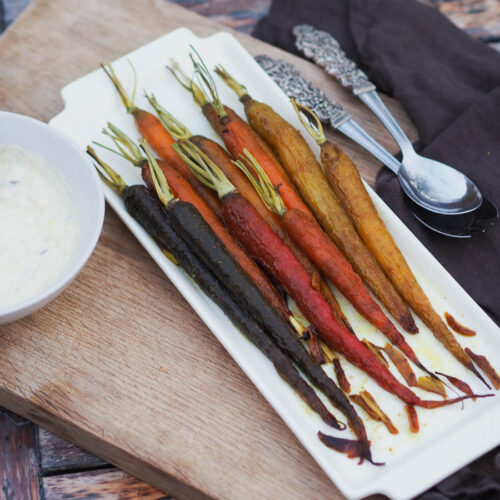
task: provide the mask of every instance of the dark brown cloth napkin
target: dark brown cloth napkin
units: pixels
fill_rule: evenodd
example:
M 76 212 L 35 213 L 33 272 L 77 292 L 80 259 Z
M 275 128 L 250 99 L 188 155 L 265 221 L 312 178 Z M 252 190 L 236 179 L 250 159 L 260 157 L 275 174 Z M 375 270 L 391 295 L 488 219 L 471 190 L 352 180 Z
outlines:
M 423 154 L 451 165 L 469 175 L 485 196 L 500 206 L 500 53 L 477 41 L 455 26 L 436 10 L 411 0 L 274 0 L 269 15 L 257 25 L 254 36 L 297 54 L 291 30 L 296 24 L 307 23 L 333 34 L 351 59 L 356 61 L 380 90 L 400 101 L 418 130 L 420 139 L 418 148 Z M 396 177 L 387 169 L 382 169 L 377 181 L 377 192 L 453 276 L 496 322 L 500 324 L 500 224 L 487 233 L 468 240 L 456 240 L 438 235 L 426 229 L 415 220 L 406 206 Z
M 452 165 L 467 174 L 490 200 L 500 206 L 500 54 L 472 38 L 456 27 L 437 11 L 411 0 L 274 0 L 268 16 L 261 20 L 254 31 L 253 36 L 297 54 L 292 33 L 294 25 L 305 23 L 329 32 L 337 39 L 349 57 L 358 63 L 380 90 L 400 101 L 418 130 L 420 139 L 418 148 L 425 155 Z M 454 277 L 496 322 L 500 324 L 500 222 L 491 231 L 468 240 L 457 240 L 440 236 L 426 229 L 415 220 L 407 208 L 397 178 L 385 167 L 377 178 L 377 192 Z M 500 500 L 500 449 L 488 455 L 489 474 L 475 472 L 467 466 L 419 497 L 420 500 Z

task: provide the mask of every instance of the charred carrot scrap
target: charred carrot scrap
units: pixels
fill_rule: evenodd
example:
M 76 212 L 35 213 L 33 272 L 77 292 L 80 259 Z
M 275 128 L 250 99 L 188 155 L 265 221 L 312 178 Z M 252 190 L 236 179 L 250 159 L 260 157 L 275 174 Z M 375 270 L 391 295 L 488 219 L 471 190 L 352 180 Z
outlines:
M 465 348 L 465 351 L 486 375 L 493 385 L 496 390 L 500 389 L 500 377 L 485 356 L 477 354 L 472 351 L 468 348 Z
M 349 381 L 348 380 L 343 369 L 339 359 L 336 356 L 333 360 L 333 364 L 337 380 L 340 387 L 344 392 L 348 394 L 351 390 Z
M 445 398 L 447 397 L 446 391 L 443 385 L 440 380 L 427 376 L 422 376 L 417 379 L 416 387 L 439 395 Z
M 102 68 L 110 79 L 118 93 L 123 104 L 126 110 L 134 119 L 137 128 L 141 136 L 144 137 L 161 159 L 168 162 L 179 170 L 187 179 L 210 206 L 215 213 L 219 216 L 220 208 L 217 198 L 196 179 L 171 147 L 175 140 L 166 129 L 161 120 L 148 111 L 138 108 L 134 103 L 136 91 L 135 74 L 135 70 L 131 64 L 134 75 L 134 88 L 130 98 L 119 80 L 111 64 L 101 64 Z M 181 137 L 190 132 L 181 123 L 176 121 L 172 125 Z M 146 97 L 150 102 L 155 101 L 154 96 L 146 94 Z
M 268 209 L 246 176 L 233 162 L 225 150 L 217 143 L 207 138 L 200 136 L 193 136 L 190 140 L 206 154 L 213 162 L 219 166 L 231 183 L 235 186 L 239 193 L 247 199 L 256 209 L 259 214 L 271 227 L 276 234 L 289 246 L 306 269 L 310 275 L 316 288 L 321 291 L 329 303 L 338 319 L 352 332 L 352 328 L 342 311 L 332 291 L 326 282 L 321 276 L 317 268 L 292 240 L 281 222 L 280 217 L 276 214 Z
M 330 436 L 318 431 L 318 437 L 322 443 L 326 446 L 335 450 L 346 454 L 348 458 L 354 458 L 359 457 L 362 453 L 362 449 L 359 441 L 351 440 Z M 386 465 L 383 463 L 378 463 L 374 465 Z
M 436 374 L 444 377 L 455 387 L 465 394 L 472 395 L 473 395 L 473 392 L 469 385 L 461 380 L 457 378 L 440 372 L 436 372 Z
M 461 324 L 449 313 L 445 311 L 444 315 L 447 323 L 450 328 L 457 333 L 464 336 L 471 337 L 476 335 L 475 331 Z
M 418 416 L 415 407 L 411 405 L 405 405 L 405 411 L 406 411 L 409 422 L 409 424 L 410 432 L 414 433 L 418 433 L 419 431 L 419 425 Z
M 401 374 L 408 386 L 415 387 L 447 397 L 446 391 L 441 381 L 435 377 L 425 376 L 417 378 L 405 357 L 390 344 L 386 344 L 383 349 L 397 368 L 398 372 Z
M 399 432 L 397 428 L 393 424 L 389 417 L 383 411 L 376 402 L 372 395 L 368 391 L 364 390 L 358 395 L 351 395 L 350 398 L 368 414 L 373 420 L 382 422 L 386 427 L 388 431 L 392 434 L 398 434 Z
M 201 196 L 197 193 L 189 182 L 170 163 L 160 160 L 158 163 L 167 181 L 175 196 L 180 200 L 192 203 L 202 215 L 204 219 L 244 270 L 259 288 L 266 298 L 286 319 L 290 316 L 285 302 L 283 298 L 258 266 L 247 254 L 229 233 L 219 218 Z M 108 129 L 103 131 L 111 137 L 117 148 L 119 154 L 136 166 L 141 168 L 142 176 L 147 185 L 155 192 L 153 180 L 151 176 L 149 163 L 139 147 L 122 131 L 112 124 L 108 122 Z
M 383 349 L 386 354 L 396 367 L 398 371 L 404 379 L 408 386 L 413 387 L 417 385 L 417 379 L 406 358 L 397 350 L 390 344 L 386 344 Z
M 469 356 L 464 351 L 435 310 L 417 281 L 406 260 L 400 251 L 379 215 L 363 183 L 356 167 L 342 150 L 326 140 L 321 123 L 315 114 L 304 106 L 295 104 L 296 109 L 303 124 L 321 147 L 321 159 L 328 181 L 354 222 L 359 233 L 398 291 L 407 303 L 429 328 L 435 336 L 457 360 L 470 370 L 484 382 Z
M 312 357 L 316 363 L 321 365 L 326 363 L 325 357 L 321 345 L 319 338 L 316 334 L 312 333 L 310 337 L 309 343 L 309 347 Z
M 177 216 L 177 211 L 185 224 L 199 229 L 201 216 L 192 205 L 176 200 L 171 192 L 167 195 L 171 198 L 168 211 L 153 192 L 144 186 L 140 185 L 127 186 L 118 174 L 98 158 L 94 151 L 89 146 L 88 151 L 100 167 L 97 170 L 103 181 L 121 196 L 129 214 L 143 226 L 150 236 L 171 254 L 179 265 L 224 312 L 241 332 L 266 355 L 282 378 L 293 388 L 309 407 L 319 414 L 325 423 L 338 429 L 345 427 L 328 411 L 315 392 L 300 375 L 295 367 L 264 331 L 234 299 L 231 291 L 224 287 L 202 260 L 194 254 L 188 245 L 173 228 L 172 218 Z M 210 239 L 219 241 L 206 223 L 201 225 Z M 240 268 L 240 280 L 249 280 Z M 226 251 L 225 257 L 229 258 Z
M 432 372 L 423 366 L 410 346 L 372 297 L 360 278 L 346 259 L 312 216 L 297 209 L 286 209 L 285 205 L 264 171 L 255 159 L 246 150 L 242 157 L 246 162 L 240 164 L 257 191 L 267 206 L 281 216 L 282 223 L 294 241 L 343 294 L 364 318 L 374 325 L 416 365 L 432 376 Z M 251 170 L 245 166 L 245 165 L 251 165 Z
M 361 458 L 372 461 L 368 440 L 363 423 L 344 394 L 326 374 L 320 366 L 314 363 L 296 335 L 292 332 L 288 324 L 264 298 L 260 292 L 241 269 L 219 240 L 210 236 L 213 234 L 202 217 L 197 217 L 193 223 L 183 224 L 183 219 L 190 220 L 192 213 L 199 214 L 192 205 L 180 202 L 176 203 L 182 207 L 172 214 L 172 223 L 175 229 L 190 246 L 191 250 L 206 263 L 209 268 L 228 289 L 241 306 L 265 329 L 282 351 L 297 364 L 309 380 L 321 390 L 339 410 L 345 414 L 352 429 L 358 437 L 362 448 Z M 243 213 L 250 213 L 250 221 L 255 218 L 261 222 L 260 228 L 272 232 L 269 227 L 262 221 L 253 207 L 246 199 L 231 190 L 231 198 L 243 207 Z M 155 160 L 148 153 L 148 161 L 154 172 L 155 185 L 161 200 L 168 205 L 171 197 L 162 195 L 162 174 Z M 227 180 L 220 186 L 222 190 L 230 184 Z M 200 180 L 208 177 L 208 170 L 206 174 L 200 174 Z M 178 152 L 185 156 L 181 147 L 176 145 Z M 349 337 L 355 337 L 348 332 Z
M 391 314 L 407 331 L 415 334 L 418 330 L 409 309 L 387 277 L 377 261 L 358 234 L 349 216 L 330 187 L 322 169 L 300 132 L 278 115 L 270 106 L 252 99 L 248 94 L 244 86 L 235 81 L 220 65 L 215 71 L 237 94 L 245 108 L 245 112 L 250 124 L 267 143 L 276 154 L 282 165 L 308 206 L 328 235 L 349 261 L 357 273 L 381 301 Z M 276 187 L 281 183 L 269 175 L 272 184 Z M 298 208 L 290 205 L 283 196 L 284 203 L 289 209 Z M 266 165 L 261 166 L 268 173 Z
M 398 397 L 406 403 L 430 408 L 434 408 L 460 401 L 470 396 L 466 396 L 446 401 L 424 401 L 419 398 L 409 389 L 400 383 L 369 349 L 337 321 L 330 307 L 321 293 L 312 286 L 310 276 L 294 254 L 261 218 L 251 203 L 239 194 L 216 164 L 209 159 L 200 149 L 188 141 L 180 141 L 176 148 L 179 153 L 202 182 L 217 191 L 222 204 L 224 220 L 231 231 L 248 252 L 295 301 L 301 311 L 319 336 L 335 351 L 344 355 L 346 359 L 372 377 L 380 386 Z M 261 315 L 261 311 L 255 311 L 255 315 Z M 240 161 L 241 168 L 248 170 Z
M 368 348 L 384 365 L 388 367 L 389 365 L 383 354 L 383 349 L 380 347 L 374 344 L 366 339 L 362 339 L 362 341 Z M 402 354 L 398 352 L 402 358 L 406 360 Z

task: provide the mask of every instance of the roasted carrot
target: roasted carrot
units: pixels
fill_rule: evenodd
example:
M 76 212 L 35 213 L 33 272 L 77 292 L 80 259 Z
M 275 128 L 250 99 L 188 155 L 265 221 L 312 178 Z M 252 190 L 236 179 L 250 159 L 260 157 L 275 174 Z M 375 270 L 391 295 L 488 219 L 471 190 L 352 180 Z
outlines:
M 295 189 L 290 179 L 276 159 L 275 155 L 269 152 L 269 148 L 264 146 L 262 139 L 258 139 L 254 130 L 232 110 L 226 107 L 220 102 L 215 85 L 210 74 L 201 60 L 197 61 L 192 58 L 195 70 L 203 81 L 208 90 L 208 94 L 182 73 L 178 67 L 171 69 L 184 87 L 191 92 L 196 102 L 201 106 L 203 113 L 214 129 L 222 139 L 230 154 L 236 159 L 242 154 L 244 149 L 248 149 L 260 163 L 271 178 L 274 185 L 280 185 L 281 194 L 287 206 L 296 208 L 308 213 L 311 213 Z
M 90 147 L 88 152 L 98 163 L 100 167 L 97 171 L 105 183 L 118 193 L 123 198 L 127 210 L 133 218 L 137 220 L 156 241 L 173 256 L 176 262 L 224 312 L 249 340 L 257 346 L 270 360 L 281 377 L 292 387 L 311 409 L 317 412 L 327 424 L 341 430 L 344 426 L 328 411 L 315 392 L 300 375 L 294 366 L 262 329 L 235 301 L 227 290 L 222 285 L 201 260 L 196 257 L 184 240 L 172 229 L 169 212 L 163 207 L 155 193 L 141 185 L 127 186 L 117 174 L 97 157 Z
M 246 150 L 242 157 L 246 163 L 238 163 L 242 168 L 267 206 L 273 210 L 279 215 L 287 231 L 295 242 L 344 295 L 358 311 L 365 318 L 375 326 L 415 364 L 431 375 L 435 377 L 429 370 L 424 367 L 402 335 L 395 327 L 370 294 L 347 260 L 325 233 L 314 218 L 308 214 L 296 209 L 287 210 L 284 203 L 262 168 Z
M 179 170 L 184 177 L 189 181 L 198 193 L 210 206 L 215 213 L 220 216 L 220 206 L 216 196 L 201 183 L 196 178 L 189 170 L 172 148 L 175 140 L 167 130 L 161 120 L 148 111 L 138 108 L 134 103 L 136 86 L 134 82 L 134 89 L 130 98 L 110 64 L 101 64 L 102 68 L 110 79 L 118 93 L 123 104 L 127 112 L 132 115 L 140 135 L 146 139 L 148 143 L 158 155 L 162 159 L 168 162 Z M 172 128 L 176 128 L 178 134 L 177 138 L 188 137 L 189 131 L 179 122 L 174 119 L 172 123 Z M 146 94 L 146 97 L 153 106 L 156 101 L 155 96 Z M 134 81 L 135 79 L 135 69 L 131 66 L 134 73 Z
M 266 298 L 285 318 L 289 317 L 288 309 L 283 298 L 259 267 L 246 253 L 229 233 L 219 218 L 211 209 L 202 197 L 196 192 L 192 186 L 180 173 L 177 169 L 167 162 L 159 160 L 159 164 L 170 187 L 178 199 L 192 203 L 202 215 L 205 220 L 243 269 L 259 288 Z M 112 139 L 119 150 L 119 154 L 135 165 L 141 168 L 143 178 L 148 186 L 154 191 L 154 185 L 151 177 L 149 165 L 140 148 L 122 131 L 112 124 L 108 123 L 109 130 L 104 130 Z
M 500 377 L 494 368 L 489 362 L 487 358 L 483 355 L 476 354 L 471 350 L 469 348 L 465 348 L 465 351 L 478 366 L 487 376 L 493 385 L 496 390 L 500 389 Z
M 199 147 L 213 160 L 220 165 L 224 172 L 237 188 L 239 192 L 249 200 L 268 224 L 278 233 L 292 249 L 311 275 L 321 291 L 327 299 L 338 318 L 352 331 L 352 328 L 347 320 L 330 288 L 321 276 L 316 267 L 299 248 L 295 245 L 282 226 L 277 216 L 269 211 L 246 178 L 232 162 L 226 151 L 217 143 L 203 136 L 192 136 L 187 128 L 161 105 L 154 97 L 145 95 L 157 113 L 160 120 L 170 135 L 177 140 L 190 138 Z M 217 117 L 217 113 L 214 107 L 210 105 L 203 106 L 205 114 L 209 118 L 209 122 L 218 127 L 216 131 L 222 131 L 223 127 Z M 275 161 L 274 157 L 260 137 L 250 128 L 245 124 L 254 138 Z M 230 118 L 244 123 L 229 107 L 224 108 Z M 187 177 L 179 167 L 185 178 L 194 177 L 196 182 L 206 190 L 207 188 L 200 183 L 183 161 L 183 168 L 188 170 L 191 177 Z M 201 89 L 196 91 L 194 95 L 203 96 Z M 180 158 L 175 151 L 176 159 Z M 210 190 L 210 195 L 215 196 Z M 221 212 L 216 212 L 219 217 Z
M 336 316 L 348 329 L 352 331 L 351 327 L 348 320 L 343 313 L 336 299 L 329 286 L 321 276 L 317 268 L 292 240 L 283 226 L 278 215 L 268 209 L 243 172 L 233 163 L 225 150 L 217 143 L 207 138 L 200 136 L 192 136 L 190 140 L 204 152 L 214 163 L 218 165 L 233 185 L 237 188 L 238 192 L 248 200 L 255 207 L 259 214 L 283 240 L 292 250 L 311 276 L 314 283 L 318 285 L 318 288 L 328 301 Z
M 339 359 L 336 356 L 333 360 L 333 364 L 338 383 L 339 385 L 345 393 L 349 393 L 350 391 L 350 384 L 346 376 Z
M 472 361 L 435 311 L 415 277 L 408 264 L 379 215 L 363 183 L 356 167 L 343 151 L 326 139 L 320 121 L 313 112 L 304 106 L 294 105 L 304 125 L 321 147 L 321 159 L 328 181 L 354 222 L 359 233 L 401 295 L 414 311 L 430 329 L 436 337 L 458 361 L 482 379 L 481 375 L 477 371 Z
M 211 161 L 200 149 L 188 141 L 180 141 L 175 148 L 202 182 L 217 191 L 222 204 L 225 223 L 254 259 L 259 262 L 295 301 L 316 332 L 331 348 L 345 356 L 349 361 L 372 377 L 380 386 L 398 397 L 406 403 L 429 408 L 433 408 L 461 401 L 469 396 L 443 401 L 424 401 L 419 398 L 409 389 L 400 383 L 369 349 L 337 321 L 330 307 L 321 293 L 312 286 L 310 276 L 294 254 L 259 215 L 251 203 L 239 194 L 216 164 Z
M 300 133 L 273 110 L 270 106 L 252 99 L 248 94 L 244 86 L 235 81 L 220 65 L 215 70 L 237 94 L 245 108 L 245 112 L 250 124 L 267 143 L 275 153 L 304 200 L 328 235 L 349 261 L 357 273 L 381 301 L 395 319 L 409 332 L 416 333 L 418 330 L 409 310 L 371 252 L 359 236 L 350 218 L 329 186 L 325 176 L 313 153 Z M 268 173 L 267 165 L 263 163 L 262 167 L 270 178 L 273 185 L 278 186 L 279 182 Z M 288 209 L 297 208 L 290 205 L 283 195 L 283 200 Z
M 405 410 L 407 414 L 409 422 L 410 431 L 413 433 L 418 433 L 419 431 L 419 425 L 418 416 L 415 408 L 411 405 L 405 405 Z
M 177 211 L 171 211 L 172 225 L 188 244 L 193 252 L 204 262 L 230 292 L 241 307 L 245 308 L 256 321 L 265 329 L 282 351 L 290 357 L 301 369 L 309 380 L 321 390 L 339 410 L 345 414 L 352 429 L 358 437 L 361 449 L 360 458 L 372 461 L 369 444 L 363 423 L 344 394 L 326 374 L 320 366 L 314 363 L 297 336 L 291 330 L 288 324 L 264 298 L 262 294 L 237 263 L 197 211 L 193 205 L 183 202 L 177 202 L 174 206 Z M 158 195 L 167 208 L 171 205 L 173 195 L 156 161 L 146 149 L 148 160 Z M 246 199 L 241 197 L 253 213 L 258 217 L 257 213 L 253 207 Z M 183 152 L 176 144 L 177 151 Z M 353 334 L 347 333 L 353 338 Z
M 454 331 L 462 336 L 471 337 L 476 335 L 475 331 L 461 324 L 449 313 L 445 311 L 444 316 L 449 327 Z
M 364 390 L 358 395 L 354 394 L 350 396 L 351 400 L 360 406 L 373 420 L 381 422 L 385 425 L 388 431 L 392 434 L 398 434 L 399 432 L 385 412 L 382 410 L 373 397 L 368 391 Z

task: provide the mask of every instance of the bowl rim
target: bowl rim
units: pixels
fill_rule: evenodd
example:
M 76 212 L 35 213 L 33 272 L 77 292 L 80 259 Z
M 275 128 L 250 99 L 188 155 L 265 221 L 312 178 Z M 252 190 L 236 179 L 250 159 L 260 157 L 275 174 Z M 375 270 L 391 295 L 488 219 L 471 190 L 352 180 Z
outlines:
M 0 319 L 24 310 L 31 310 L 33 313 L 39 303 L 41 308 L 53 299 L 69 285 L 78 274 L 91 256 L 95 248 L 101 233 L 104 221 L 105 205 L 104 193 L 102 183 L 95 169 L 90 160 L 74 141 L 62 132 L 46 123 L 38 119 L 17 113 L 0 110 L 0 118 L 5 117 L 23 122 L 35 124 L 46 132 L 55 136 L 59 140 L 67 143 L 88 167 L 89 173 L 97 194 L 98 201 L 97 214 L 97 220 L 90 237 L 86 242 L 82 244 L 83 250 L 77 260 L 52 284 L 35 295 L 27 299 L 4 308 L 0 308 Z

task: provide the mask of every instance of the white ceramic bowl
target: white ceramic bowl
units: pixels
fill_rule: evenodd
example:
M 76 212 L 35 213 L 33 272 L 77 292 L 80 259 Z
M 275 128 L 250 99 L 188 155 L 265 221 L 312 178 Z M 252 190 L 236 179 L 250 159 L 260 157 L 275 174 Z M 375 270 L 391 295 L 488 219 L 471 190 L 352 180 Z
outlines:
M 72 141 L 59 131 L 42 122 L 26 116 L 0 111 L 0 145 L 16 145 L 32 153 L 40 154 L 48 165 L 58 170 L 64 178 L 71 192 L 71 196 L 80 219 L 80 236 L 78 246 L 63 275 L 47 288 L 31 298 L 9 307 L 0 309 L 0 324 L 12 322 L 35 311 L 49 302 L 68 286 L 77 275 L 93 252 L 102 228 L 104 212 L 104 200 L 101 182 L 89 158 Z

